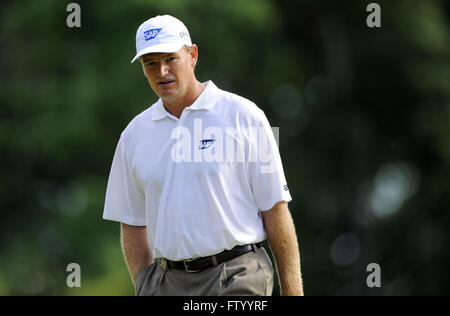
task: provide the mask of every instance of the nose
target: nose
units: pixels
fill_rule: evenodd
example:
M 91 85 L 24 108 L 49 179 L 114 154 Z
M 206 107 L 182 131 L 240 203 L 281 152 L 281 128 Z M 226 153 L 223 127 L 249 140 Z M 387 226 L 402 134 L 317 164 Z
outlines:
M 163 62 L 161 62 L 159 66 L 159 74 L 162 78 L 163 77 L 166 75 L 167 75 L 168 71 L 169 68 L 167 64 Z

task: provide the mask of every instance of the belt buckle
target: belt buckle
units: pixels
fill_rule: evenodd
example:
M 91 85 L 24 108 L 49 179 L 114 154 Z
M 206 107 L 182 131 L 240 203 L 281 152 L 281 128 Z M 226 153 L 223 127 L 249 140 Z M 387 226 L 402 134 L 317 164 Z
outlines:
M 185 271 L 189 273 L 194 273 L 202 271 L 200 270 L 193 270 L 189 269 L 188 265 L 186 264 L 189 262 L 196 260 L 196 258 L 191 258 L 193 259 L 189 259 L 183 260 L 184 268 L 185 266 Z
M 168 266 L 167 264 L 167 260 L 164 258 L 160 258 L 159 261 L 160 265 L 162 266 L 164 270 L 167 270 Z

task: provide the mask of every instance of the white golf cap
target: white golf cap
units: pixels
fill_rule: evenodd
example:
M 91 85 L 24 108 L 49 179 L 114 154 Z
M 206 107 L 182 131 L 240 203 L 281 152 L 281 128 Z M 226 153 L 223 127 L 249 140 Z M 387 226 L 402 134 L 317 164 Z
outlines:
M 185 25 L 179 20 L 169 15 L 163 15 L 161 16 L 157 16 L 146 21 L 139 26 L 136 35 L 136 49 L 137 53 L 131 62 L 132 63 L 141 56 L 150 53 L 172 53 L 177 51 L 185 45 L 192 46 L 190 35 Z

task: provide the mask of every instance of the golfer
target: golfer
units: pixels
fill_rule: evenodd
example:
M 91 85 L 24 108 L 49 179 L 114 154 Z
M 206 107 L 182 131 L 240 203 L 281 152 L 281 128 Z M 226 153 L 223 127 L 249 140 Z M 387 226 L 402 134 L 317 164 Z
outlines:
M 136 39 L 137 54 L 132 61 L 139 60 L 148 83 L 159 98 L 157 102 L 133 119 L 121 134 L 114 156 L 108 182 L 103 218 L 121 222 L 121 237 L 124 256 L 135 285 L 136 295 L 240 295 L 267 296 L 273 293 L 274 268 L 262 242 L 267 239 L 274 256 L 282 295 L 303 295 L 299 250 L 295 229 L 287 204 L 291 200 L 275 138 L 265 114 L 253 102 L 217 87 L 212 81 L 200 82 L 196 79 L 195 70 L 199 52 L 184 24 L 173 16 L 163 15 L 146 20 L 137 30 Z

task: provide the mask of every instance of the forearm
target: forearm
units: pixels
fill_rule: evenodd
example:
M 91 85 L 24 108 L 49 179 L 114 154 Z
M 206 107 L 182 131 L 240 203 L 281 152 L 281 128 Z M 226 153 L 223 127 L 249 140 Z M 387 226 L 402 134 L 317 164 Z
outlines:
M 281 294 L 285 296 L 303 295 L 303 284 L 301 276 L 301 269 L 299 248 L 294 224 L 286 202 L 282 202 L 276 204 L 271 210 L 263 213 L 265 228 L 269 243 L 275 259 L 281 288 Z
M 122 224 L 121 227 L 121 233 L 122 249 L 133 283 L 138 272 L 153 262 L 153 258 L 148 244 L 147 237 L 146 226 L 133 226 Z

